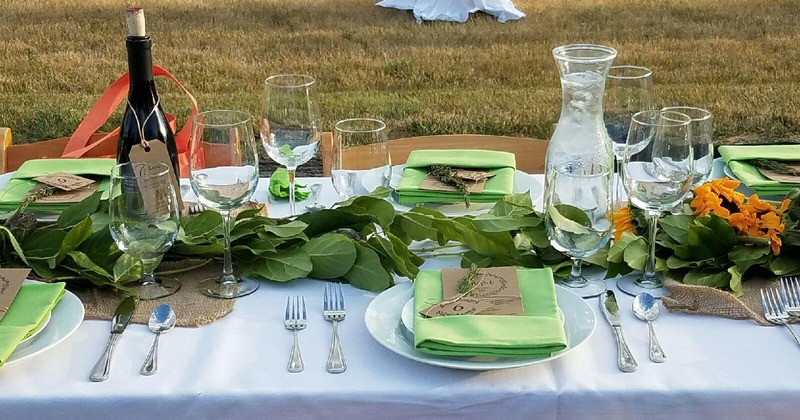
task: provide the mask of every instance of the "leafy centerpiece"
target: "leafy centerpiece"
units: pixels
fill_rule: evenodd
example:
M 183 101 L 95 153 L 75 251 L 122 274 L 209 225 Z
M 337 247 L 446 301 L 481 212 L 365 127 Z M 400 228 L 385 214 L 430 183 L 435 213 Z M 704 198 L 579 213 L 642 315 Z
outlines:
M 671 277 L 689 284 L 731 289 L 735 295 L 742 295 L 741 283 L 746 273 L 780 276 L 794 275 L 800 272 L 800 190 L 793 190 L 779 203 L 774 204 L 760 199 L 757 194 L 747 198 L 735 189 L 741 184 L 737 181 L 724 177 L 702 185 L 694 190 L 694 197 L 688 205 L 692 214 L 664 216 L 659 223 L 664 229 L 656 238 L 657 270 L 667 272 Z M 615 243 L 607 253 L 608 277 L 644 269 L 648 245 L 642 235 L 647 229 L 647 220 L 640 211 L 627 207 L 615 212 Z

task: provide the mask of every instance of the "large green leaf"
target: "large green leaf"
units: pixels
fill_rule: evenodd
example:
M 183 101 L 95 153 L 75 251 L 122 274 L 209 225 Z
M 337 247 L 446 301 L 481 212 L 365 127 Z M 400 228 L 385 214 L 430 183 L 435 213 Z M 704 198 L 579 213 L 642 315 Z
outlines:
M 674 248 L 675 254 L 679 257 L 686 260 L 706 260 L 722 256 L 730 252 L 737 243 L 735 230 L 723 219 L 713 214 L 709 214 L 708 216 L 698 217 L 689 225 L 687 236 L 686 244 Z
M 562 231 L 578 234 L 585 234 L 590 232 L 591 225 L 591 221 L 589 217 L 585 212 L 578 208 L 570 205 L 562 204 L 551 206 L 547 210 L 547 215 L 555 226 Z
M 300 248 L 310 257 L 313 267 L 310 273 L 311 277 L 323 279 L 332 279 L 344 276 L 352 267 L 356 260 L 357 254 L 356 248 L 352 240 L 340 234 L 327 234 L 311 239 Z
M 97 191 L 83 200 L 64 209 L 57 219 L 57 225 L 62 228 L 69 228 L 77 224 L 82 222 L 85 218 L 90 217 L 93 213 L 97 212 L 101 202 L 102 193 L 101 191 Z
M 761 264 L 767 261 L 770 255 L 770 247 L 767 245 L 736 245 L 728 254 L 728 259 L 736 264 L 739 270 L 743 273 L 747 271 L 752 266 L 756 264 Z
M 698 285 L 718 288 L 729 287 L 731 283 L 732 275 L 727 271 L 720 271 L 717 269 L 695 269 L 690 271 L 684 276 L 683 281 L 684 283 L 692 285 Z
M 26 237 L 24 241 L 20 244 L 23 251 L 28 259 L 41 259 L 53 260 L 49 264 L 51 269 L 55 267 L 55 261 L 58 255 L 62 241 L 66 238 L 67 233 L 61 230 L 47 228 L 38 230 Z
M 423 262 L 422 259 L 411 253 L 401 240 L 391 233 L 387 232 L 385 238 L 380 236 L 375 235 L 368 240 L 368 245 L 391 262 L 393 269 L 398 275 L 413 279 L 419 271 L 419 266 Z
M 123 254 L 116 262 L 113 268 L 113 279 L 115 283 L 124 284 L 140 280 L 143 274 L 142 265 L 141 260 L 133 257 L 127 254 Z
M 285 238 L 294 237 L 303 234 L 308 224 L 298 220 L 294 220 L 284 224 L 274 225 L 264 225 L 263 230 L 267 232 L 271 233 L 281 238 Z
M 626 264 L 632 268 L 637 270 L 644 271 L 648 255 L 648 247 L 646 241 L 641 237 L 637 237 L 627 245 L 624 250 L 623 259 Z M 609 255 L 609 259 L 611 259 L 611 252 Z
M 793 274 L 800 269 L 800 259 L 795 255 L 790 255 L 783 253 L 780 255 L 772 259 L 769 264 L 769 269 L 777 276 L 789 275 Z
M 489 232 L 505 232 L 530 227 L 538 226 L 542 221 L 541 219 L 534 217 L 502 216 L 497 216 L 490 213 L 485 213 L 473 219 L 474 224 L 478 230 Z
M 111 284 L 115 278 L 104 269 L 93 262 L 84 253 L 77 251 L 72 251 L 67 254 L 74 261 L 75 265 L 79 268 L 79 272 L 85 275 L 87 279 L 100 286 L 105 286 Z
M 497 256 L 503 256 L 516 255 L 517 251 L 510 232 L 484 232 L 478 231 L 472 219 L 460 217 L 448 223 L 438 223 L 439 228 L 444 232 L 451 235 L 450 239 L 456 240 L 461 242 L 468 247 L 484 255 L 496 257 Z
M 666 234 L 676 243 L 686 243 L 688 239 L 688 232 L 690 223 L 694 220 L 694 216 L 688 215 L 668 215 L 659 220 L 658 224 L 662 231 Z
M 296 218 L 309 226 L 304 229 L 305 236 L 313 237 L 339 229 L 348 228 L 353 230 L 359 232 L 367 225 L 373 222 L 372 218 L 368 216 L 352 214 L 343 209 L 325 209 L 318 211 L 305 213 Z
M 82 222 L 74 226 L 66 235 L 62 241 L 56 260 L 56 263 L 60 263 L 66 256 L 68 252 L 72 251 L 78 248 L 80 244 L 89 238 L 93 233 L 93 223 L 91 217 L 87 216 Z
M 220 231 L 222 223 L 222 216 L 215 211 L 207 210 L 197 215 L 181 218 L 181 224 L 183 235 L 189 238 L 204 238 L 214 236 L 218 233 L 222 233 Z
M 313 267 L 312 262 L 308 254 L 297 248 L 264 255 L 254 263 L 242 267 L 245 272 L 249 274 L 256 274 L 270 280 L 283 282 L 299 278 L 306 277 L 311 271 Z
M 381 226 L 387 228 L 391 225 L 395 217 L 395 210 L 391 203 L 381 198 L 377 198 L 369 196 L 361 196 L 353 199 L 347 207 L 340 207 L 340 210 L 349 212 L 358 215 L 363 215 L 369 217 Z
M 534 213 L 535 210 L 529 193 L 516 193 L 504 196 L 497 202 L 489 212 L 491 214 L 497 216 L 509 216 L 520 217 L 529 215 Z
M 0 226 L 0 232 L 4 238 L 4 240 L 7 240 L 12 246 L 17 255 L 24 263 L 28 264 L 25 254 L 21 246 L 10 230 L 4 226 Z
M 419 241 L 429 239 L 436 240 L 439 233 L 434 227 L 435 219 L 427 215 L 417 213 L 413 211 L 397 214 L 391 230 L 398 236 L 405 234 L 409 239 Z
M 742 283 L 743 271 L 738 268 L 738 266 L 730 266 L 727 271 L 731 276 L 729 286 L 735 296 L 740 297 L 743 295 Z
M 343 276 L 349 283 L 358 288 L 371 291 L 380 291 L 390 287 L 393 283 L 392 277 L 382 266 L 380 258 L 376 252 L 370 248 L 356 243 L 357 258 L 351 269 Z

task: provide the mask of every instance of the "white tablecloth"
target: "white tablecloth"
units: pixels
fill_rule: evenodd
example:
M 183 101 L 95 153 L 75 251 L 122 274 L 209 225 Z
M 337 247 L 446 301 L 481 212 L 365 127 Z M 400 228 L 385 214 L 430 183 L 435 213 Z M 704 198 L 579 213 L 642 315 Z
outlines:
M 592 419 L 732 419 L 745 418 L 800 419 L 800 348 L 783 328 L 761 327 L 751 322 L 665 312 L 654 325 L 669 360 L 661 365 L 647 359 L 647 326 L 630 313 L 631 298 L 618 291 L 626 338 L 641 368 L 635 373 L 621 373 L 616 366 L 616 350 L 610 329 L 597 308 L 597 298 L 589 301 L 599 317 L 596 331 L 585 344 L 556 361 L 516 369 L 485 372 L 461 371 L 425 365 L 397 356 L 374 341 L 366 330 L 363 313 L 375 294 L 344 286 L 348 315 L 339 328 L 349 370 L 336 376 L 324 371 L 332 326 L 322 319 L 323 281 L 304 279 L 283 284 L 266 281 L 255 294 L 238 300 L 231 315 L 201 328 L 178 328 L 162 337 L 158 374 L 147 378 L 137 373 L 153 339 L 146 325 L 131 324 L 118 344 L 109 381 L 93 384 L 87 377 L 106 343 L 109 321 L 85 321 L 69 339 L 43 354 L 0 368 L 0 419 L 139 419 L 143 418 L 196 419 L 338 418 L 420 418 L 443 419 L 491 418 Z M 307 370 L 294 375 L 286 370 L 293 334 L 283 328 L 284 304 L 288 294 L 303 294 L 309 306 L 309 327 L 299 335 Z M 457 259 L 427 260 L 424 269 L 458 265 Z M 328 180 L 320 180 L 325 184 L 324 201 L 331 202 L 335 195 Z M 271 207 L 279 215 L 283 205 Z

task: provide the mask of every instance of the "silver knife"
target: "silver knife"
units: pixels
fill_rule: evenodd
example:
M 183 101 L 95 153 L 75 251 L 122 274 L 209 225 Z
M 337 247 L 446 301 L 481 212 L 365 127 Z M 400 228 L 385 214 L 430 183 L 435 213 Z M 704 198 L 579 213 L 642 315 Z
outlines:
M 135 297 L 131 296 L 123 300 L 117 308 L 115 314 L 112 319 L 111 333 L 106 348 L 90 374 L 90 379 L 95 382 L 101 382 L 107 380 L 110 373 L 110 364 L 114 348 L 119 338 L 126 328 L 132 317 L 137 301 Z
M 605 293 L 600 295 L 600 307 L 606 318 L 612 328 L 617 346 L 618 368 L 624 372 L 634 372 L 638 369 L 638 365 L 626 343 L 623 335 L 619 313 L 619 308 L 613 291 L 607 290 Z

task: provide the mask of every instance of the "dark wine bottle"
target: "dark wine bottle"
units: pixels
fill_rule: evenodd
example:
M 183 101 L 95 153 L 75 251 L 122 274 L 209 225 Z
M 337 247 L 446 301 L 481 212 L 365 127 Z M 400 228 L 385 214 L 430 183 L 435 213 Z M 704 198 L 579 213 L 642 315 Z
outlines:
M 165 144 L 176 177 L 180 177 L 175 139 L 159 101 L 153 74 L 151 49 L 152 43 L 150 35 L 146 33 L 143 10 L 139 8 L 128 8 L 126 12 L 129 31 L 126 41 L 130 81 L 128 97 L 120 129 L 117 152 L 117 163 L 129 162 L 132 148 L 137 147 L 143 141 L 159 141 Z

